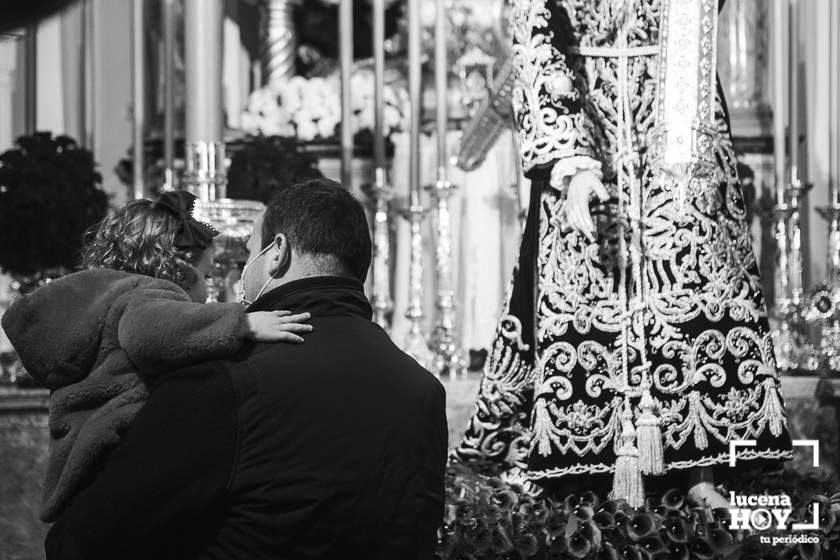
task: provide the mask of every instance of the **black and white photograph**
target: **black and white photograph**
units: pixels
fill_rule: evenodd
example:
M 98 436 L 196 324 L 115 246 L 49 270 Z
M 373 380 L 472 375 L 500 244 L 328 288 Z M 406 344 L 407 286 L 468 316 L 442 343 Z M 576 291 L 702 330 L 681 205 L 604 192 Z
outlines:
M 840 0 L 31 0 L 0 3 L 0 560 L 840 560 Z

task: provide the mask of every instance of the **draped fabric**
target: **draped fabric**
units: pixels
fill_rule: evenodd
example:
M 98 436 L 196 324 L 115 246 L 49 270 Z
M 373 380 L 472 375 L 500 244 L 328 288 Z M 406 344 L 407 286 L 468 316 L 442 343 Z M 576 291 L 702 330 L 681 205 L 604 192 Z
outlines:
M 657 53 L 661 8 L 659 0 L 612 1 L 608 0 L 515 0 L 512 12 L 516 82 L 514 101 L 523 165 L 532 180 L 530 207 L 518 263 L 484 374 L 475 411 L 457 455 L 465 460 L 490 459 L 525 470 L 532 480 L 550 479 L 567 475 L 614 472 L 626 395 L 636 419 L 645 361 L 661 427 L 666 471 L 727 464 L 730 440 L 755 439 L 758 445 L 738 451 L 738 461 L 777 462 L 791 457 L 791 445 L 770 334 L 731 144 L 727 110 L 719 89 L 716 101 L 715 177 L 691 195 L 684 209 L 654 174 L 648 147 L 655 119 Z M 597 233 L 593 242 L 569 227 L 565 209 L 565 189 L 549 186 L 549 172 L 558 165 L 565 176 L 583 168 L 600 167 L 610 200 L 592 207 Z M 636 193 L 642 205 L 635 217 L 625 202 Z M 635 242 L 641 249 L 641 260 L 629 259 L 626 246 Z M 644 318 L 628 324 L 628 313 Z

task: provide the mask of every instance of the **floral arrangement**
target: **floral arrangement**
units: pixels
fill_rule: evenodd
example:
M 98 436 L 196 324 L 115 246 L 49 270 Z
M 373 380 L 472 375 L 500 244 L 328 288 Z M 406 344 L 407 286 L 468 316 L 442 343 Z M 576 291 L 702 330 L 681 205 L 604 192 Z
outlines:
M 274 86 L 269 85 L 255 91 L 250 96 L 248 105 L 241 117 L 242 127 L 248 134 L 291 137 L 303 142 L 334 139 L 342 119 L 340 97 L 340 77 L 335 73 L 329 76 L 308 78 L 297 76 L 280 85 Z M 354 135 L 364 131 L 372 130 L 374 126 L 374 74 L 369 68 L 355 70 L 351 78 L 352 108 L 351 124 Z M 405 90 L 387 84 L 383 91 L 384 105 L 384 131 L 386 135 L 406 128 L 408 97 Z
M 235 199 L 256 200 L 267 204 L 274 194 L 283 187 L 305 180 L 323 177 L 317 166 L 317 159 L 313 154 L 303 152 L 293 139 L 279 136 L 253 138 L 234 151 L 228 171 L 228 196 Z
M 39 132 L 32 135 L 18 137 L 13 148 L 0 155 L 0 267 L 16 275 L 30 275 L 50 269 L 71 268 L 77 264 L 85 232 L 92 226 L 104 218 L 108 207 L 108 196 L 101 186 L 102 177 L 96 168 L 92 153 L 67 136 L 54 136 L 48 132 Z
M 742 481 L 739 490 L 760 494 L 766 491 L 783 491 L 792 497 L 794 511 L 790 518 L 802 523 L 810 518 L 809 506 L 813 501 L 821 504 L 820 530 L 811 532 L 819 544 L 765 545 L 759 537 L 773 534 L 766 530 L 756 534 L 729 530 L 728 510 L 712 510 L 691 505 L 678 490 L 670 490 L 636 511 L 623 501 L 602 500 L 590 490 L 558 500 L 538 496 L 515 482 L 507 481 L 483 469 L 484 475 L 461 462 L 452 462 L 448 468 L 445 522 L 439 532 L 438 560 L 555 560 L 576 559 L 599 560 L 690 560 L 735 560 L 840 559 L 840 495 L 836 483 L 786 470 L 777 482 L 778 488 L 770 488 L 767 480 Z

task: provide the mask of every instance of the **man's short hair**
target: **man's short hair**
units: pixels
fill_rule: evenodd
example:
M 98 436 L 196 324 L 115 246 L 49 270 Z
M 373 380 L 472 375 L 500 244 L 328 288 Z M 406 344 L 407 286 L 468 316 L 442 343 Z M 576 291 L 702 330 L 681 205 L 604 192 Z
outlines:
M 350 193 L 337 182 L 323 178 L 304 181 L 281 189 L 270 201 L 264 215 L 262 227 L 262 243 L 264 249 L 280 232 L 286 235 L 293 250 L 298 253 L 319 256 L 332 256 L 342 265 L 346 273 L 363 282 L 370 266 L 372 250 L 368 224 L 363 207 Z

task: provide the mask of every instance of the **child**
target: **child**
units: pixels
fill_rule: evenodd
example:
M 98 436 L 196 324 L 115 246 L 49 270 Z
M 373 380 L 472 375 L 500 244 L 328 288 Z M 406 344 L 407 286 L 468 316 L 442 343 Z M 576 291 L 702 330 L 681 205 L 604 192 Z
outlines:
M 82 487 L 95 475 L 108 452 L 114 447 L 147 398 L 147 385 L 162 374 L 190 364 L 234 354 L 245 340 L 303 342 L 296 333 L 310 332 L 309 314 L 260 312 L 248 314 L 241 303 L 203 303 L 207 297 L 205 280 L 212 270 L 214 238 L 219 232 L 191 217 L 196 197 L 183 191 L 163 194 L 159 201 L 141 200 L 131 201 L 100 225 L 85 250 L 82 264 L 88 269 L 65 276 L 16 301 L 3 316 L 2 325 L 28 373 L 51 391 L 49 411 L 50 444 L 41 515 L 43 521 L 54 521 Z

